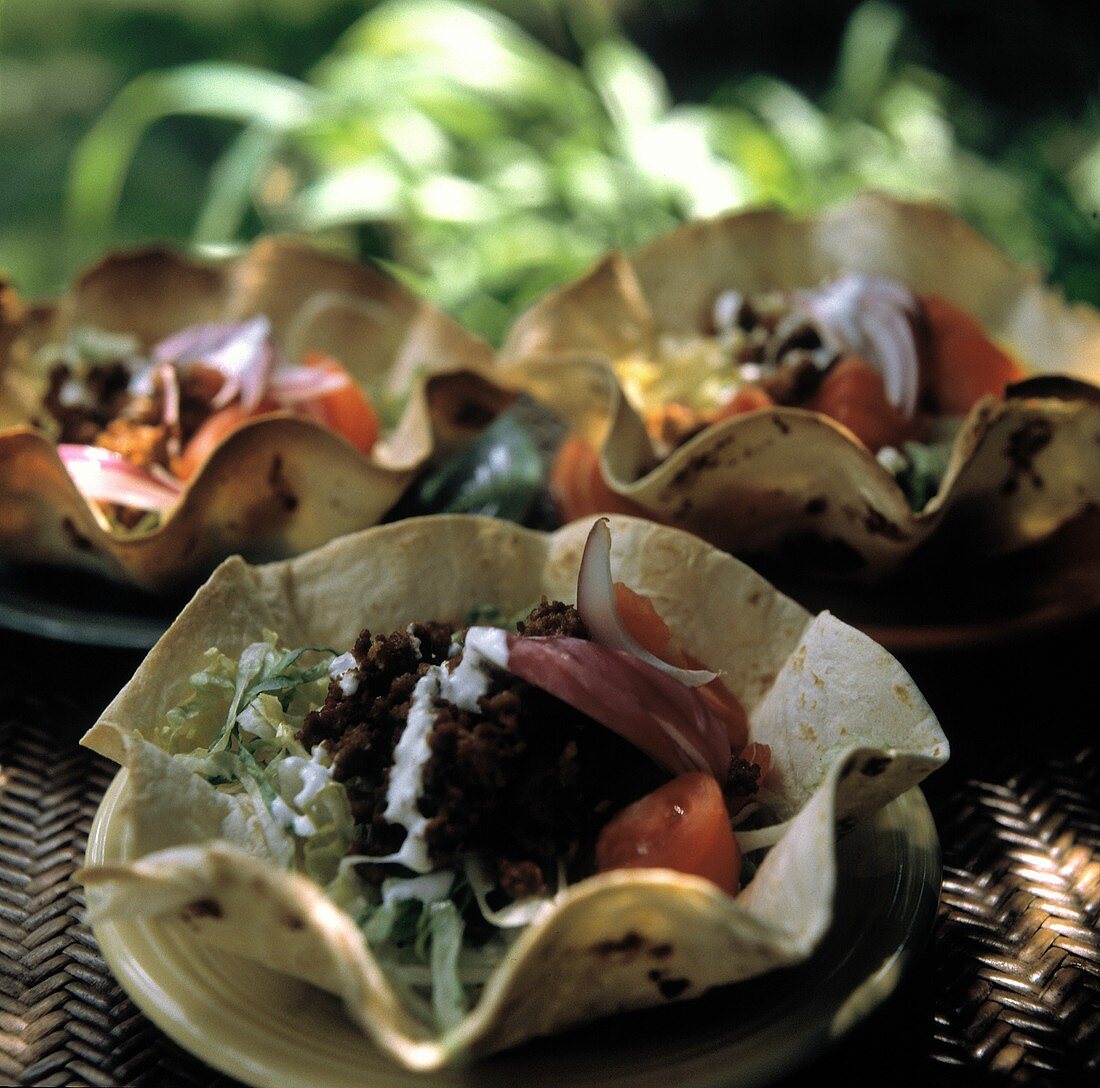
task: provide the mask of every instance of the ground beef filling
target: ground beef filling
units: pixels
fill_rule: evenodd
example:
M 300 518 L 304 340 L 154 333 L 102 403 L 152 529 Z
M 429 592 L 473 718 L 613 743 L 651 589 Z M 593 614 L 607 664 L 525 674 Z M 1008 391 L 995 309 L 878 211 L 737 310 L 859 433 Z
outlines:
M 225 379 L 213 369 L 197 367 L 179 375 L 179 422 L 171 429 L 163 423 L 164 400 L 158 385 L 150 395 L 137 395 L 130 392 L 131 371 L 122 361 L 89 366 L 79 376 L 66 364 L 57 364 L 50 371 L 42 407 L 52 418 L 57 442 L 97 446 L 118 453 L 135 465 L 145 468 L 155 464 L 167 469 L 171 467 L 171 438 L 182 448 L 212 413 L 211 403 Z M 77 403 L 67 403 L 64 391 L 74 383 L 80 384 L 84 394 Z
M 668 775 L 631 744 L 566 704 L 508 674 L 498 672 L 475 714 L 441 702 L 429 741 L 431 755 L 424 767 L 420 811 L 429 821 L 425 835 L 432 859 L 442 866 L 474 853 L 486 858 L 504 895 L 515 899 L 545 891 L 561 860 L 572 874 L 591 871 L 595 836 L 612 815 L 666 781 Z M 360 673 L 359 689 L 347 697 L 333 681 L 324 706 L 308 716 L 299 737 L 309 749 L 323 741 L 334 756 L 334 778 L 346 783 L 354 815 L 364 832 L 354 851 L 382 855 L 398 850 L 406 830 L 383 819 L 392 755 L 406 723 L 413 687 L 429 666 L 441 664 L 449 655 L 451 628 L 418 624 L 383 638 L 362 632 L 353 651 Z M 525 636 L 563 634 L 588 637 L 583 622 L 572 606 L 543 601 L 519 627 Z M 393 867 L 375 866 L 365 876 L 377 880 Z

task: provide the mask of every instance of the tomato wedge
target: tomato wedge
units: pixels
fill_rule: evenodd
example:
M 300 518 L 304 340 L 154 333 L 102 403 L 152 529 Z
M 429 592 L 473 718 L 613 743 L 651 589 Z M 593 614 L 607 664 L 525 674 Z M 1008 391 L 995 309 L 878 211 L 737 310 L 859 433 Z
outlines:
M 954 304 L 939 296 L 929 295 L 920 299 L 926 317 L 928 334 L 925 362 L 932 399 L 937 411 L 949 415 L 964 415 L 985 395 L 1003 396 L 1006 385 L 1025 376 L 1023 367 L 993 342 L 974 318 Z
M 550 473 L 550 488 L 562 520 L 566 522 L 585 516 L 598 513 L 614 513 L 645 516 L 656 521 L 654 514 L 644 512 L 637 505 L 613 492 L 604 480 L 601 471 L 599 453 L 593 445 L 580 436 L 573 435 L 566 438 L 559 449 Z
M 825 375 L 816 394 L 807 406 L 847 426 L 873 453 L 885 446 L 901 446 L 905 441 L 919 437 L 921 427 L 920 420 L 910 420 L 888 400 L 882 376 L 865 358 L 850 354 L 838 360 Z
M 630 634 L 649 652 L 677 667 L 693 669 L 706 668 L 705 664 L 680 651 L 670 652 L 671 631 L 648 597 L 636 592 L 623 583 L 615 582 L 614 587 L 617 609 Z M 697 689 L 714 714 L 723 721 L 733 750 L 738 753 L 748 742 L 749 728 L 747 715 L 739 700 L 725 685 L 719 677 Z
M 339 389 L 316 398 L 308 402 L 311 413 L 332 430 L 341 435 L 364 454 L 369 454 L 380 435 L 381 429 L 379 418 L 370 400 L 350 375 L 348 383 Z M 311 367 L 322 367 L 330 371 L 346 375 L 346 370 L 335 358 L 318 351 L 309 351 L 303 358 L 304 365 Z
M 616 607 L 623 622 L 629 632 L 646 650 L 670 664 L 679 665 L 679 661 L 673 660 L 665 654 L 671 639 L 671 631 L 648 597 L 638 593 L 622 582 L 614 582 L 614 590 Z
M 774 400 L 766 390 L 759 386 L 748 384 L 737 389 L 728 401 L 719 408 L 715 417 L 715 421 L 720 421 L 737 415 L 768 408 L 774 406 Z
M 248 412 L 237 401 L 209 416 L 194 433 L 178 457 L 172 459 L 171 468 L 173 474 L 182 480 L 189 480 L 207 459 L 214 448 L 241 425 L 264 411 L 271 411 L 271 406 L 262 407 L 255 412 Z
M 732 896 L 739 891 L 740 853 L 719 786 L 712 776 L 699 771 L 680 775 L 621 811 L 604 827 L 597 841 L 596 852 L 597 867 L 600 872 L 626 868 L 667 868 L 708 879 Z

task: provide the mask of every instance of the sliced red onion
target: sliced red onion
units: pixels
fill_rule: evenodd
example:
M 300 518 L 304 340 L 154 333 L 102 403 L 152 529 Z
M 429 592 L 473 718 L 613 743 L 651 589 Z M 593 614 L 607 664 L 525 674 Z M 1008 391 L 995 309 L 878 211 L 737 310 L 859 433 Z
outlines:
M 297 366 L 281 367 L 273 373 L 266 392 L 280 404 L 288 407 L 307 402 L 340 390 L 351 384 L 351 378 L 343 368 L 322 366 Z
M 234 324 L 208 324 L 190 327 L 160 342 L 154 349 L 154 358 L 161 363 L 174 363 L 183 369 L 189 364 L 200 363 L 222 374 L 226 381 L 211 402 L 211 406 L 218 411 L 239 397 L 245 411 L 253 411 L 262 400 L 277 360 L 277 352 L 271 336 L 271 324 L 265 316 L 260 315 L 246 321 Z
M 795 314 L 803 314 L 811 320 L 824 342 L 838 352 L 849 352 L 861 355 L 882 375 L 888 400 L 909 419 L 916 413 L 919 394 L 919 360 L 914 322 L 920 311 L 917 297 L 905 286 L 892 279 L 849 273 L 816 290 L 794 292 Z
M 629 631 L 618 610 L 610 564 L 611 540 L 608 519 L 600 518 L 593 525 L 586 542 L 579 570 L 577 589 L 577 608 L 594 641 L 604 646 L 628 653 L 689 687 L 700 687 L 715 680 L 719 674 L 708 670 L 680 668 L 663 661 L 640 644 Z
M 118 504 L 136 509 L 162 511 L 172 506 L 182 492 L 182 485 L 154 476 L 151 472 L 133 465 L 118 454 L 98 447 L 72 444 L 61 444 L 57 448 L 62 461 L 81 494 L 88 500 Z
M 163 409 L 162 420 L 165 426 L 173 428 L 179 424 L 180 395 L 178 373 L 175 367 L 171 364 L 165 363 L 158 366 L 158 375 L 160 379 L 163 398 Z
M 672 774 L 696 770 L 707 772 L 724 783 L 733 757 L 725 725 L 710 709 L 698 692 L 628 653 L 582 639 L 566 637 L 523 637 L 509 633 L 506 637 L 507 661 L 499 663 L 513 674 L 569 704 L 632 743 Z

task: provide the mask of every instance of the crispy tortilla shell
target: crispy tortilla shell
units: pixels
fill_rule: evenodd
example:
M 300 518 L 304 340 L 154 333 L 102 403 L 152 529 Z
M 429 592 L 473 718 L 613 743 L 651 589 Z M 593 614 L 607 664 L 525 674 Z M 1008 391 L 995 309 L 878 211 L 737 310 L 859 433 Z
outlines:
M 87 869 L 83 874 L 93 920 L 143 916 L 310 981 L 343 997 L 350 1015 L 380 1046 L 410 1068 L 429 1070 L 608 1014 L 678 1000 L 806 958 L 829 926 L 836 873 L 835 832 L 884 805 L 944 762 L 949 747 L 932 713 L 904 669 L 878 645 L 826 613 L 813 617 L 738 561 L 691 535 L 635 518 L 612 519 L 614 576 L 651 597 L 687 651 L 719 669 L 750 715 L 753 739 L 772 746 L 771 787 L 778 810 L 794 822 L 741 895 L 733 900 L 703 879 L 661 870 L 619 871 L 576 883 L 552 911 L 521 934 L 463 1022 L 443 1035 L 434 1034 L 402 1007 L 355 926 L 308 881 L 278 868 L 246 810 L 137 735 L 188 695 L 188 679 L 210 645 L 234 656 L 267 629 L 278 631 L 285 645 L 350 646 L 363 625 L 382 633 L 425 618 L 455 619 L 486 603 L 511 613 L 545 596 L 573 601 L 579 559 L 590 524 L 581 521 L 548 536 L 496 521 L 452 516 L 410 520 L 348 537 L 288 562 L 252 568 L 236 557 L 219 566 L 83 741 L 129 769 L 125 821 L 128 863 Z
M 629 257 L 613 252 L 585 277 L 546 296 L 517 320 L 501 353 L 502 366 L 548 404 L 570 415 L 576 428 L 602 441 L 602 475 L 611 489 L 653 515 L 740 554 L 775 554 L 787 549 L 821 573 L 872 578 L 887 574 L 935 536 L 949 538 L 975 554 L 994 554 L 1036 543 L 1100 500 L 1100 314 L 1085 305 L 1070 306 L 1042 285 L 1035 271 L 1018 267 L 944 208 L 870 195 L 820 217 L 799 219 L 773 211 L 756 211 L 688 224 Z M 962 424 L 939 493 L 915 514 L 894 479 L 847 429 L 815 413 L 785 407 L 739 416 L 712 426 L 658 463 L 637 411 L 613 379 L 600 381 L 593 369 L 632 356 L 656 359 L 661 335 L 696 336 L 706 330 L 714 298 L 723 290 L 755 291 L 806 286 L 847 270 L 894 277 L 920 293 L 939 293 L 972 314 L 1037 376 L 1003 401 L 981 400 Z M 601 397 L 582 402 L 575 388 L 601 386 Z
M 0 552 L 13 559 L 85 569 L 152 590 L 163 590 L 205 574 L 224 556 L 238 551 L 260 560 L 292 555 L 376 523 L 391 508 L 429 457 L 457 450 L 513 397 L 487 376 L 491 353 L 487 345 L 388 277 L 364 265 L 330 256 L 287 238 L 266 238 L 232 261 L 202 264 L 162 248 L 110 255 L 80 276 L 67 296 L 51 304 L 24 306 L 9 288 L 0 298 Z M 256 314 L 270 318 L 276 339 L 293 354 L 310 347 L 335 355 L 373 395 L 408 398 L 401 420 L 367 457 L 320 424 L 284 412 L 252 423 L 222 441 L 154 531 L 130 534 L 111 530 L 98 511 L 78 493 L 48 437 L 34 426 L 46 377 L 32 365 L 38 348 L 63 341 L 72 329 L 85 326 L 135 335 L 144 349 L 177 329 L 201 322 L 238 320 Z

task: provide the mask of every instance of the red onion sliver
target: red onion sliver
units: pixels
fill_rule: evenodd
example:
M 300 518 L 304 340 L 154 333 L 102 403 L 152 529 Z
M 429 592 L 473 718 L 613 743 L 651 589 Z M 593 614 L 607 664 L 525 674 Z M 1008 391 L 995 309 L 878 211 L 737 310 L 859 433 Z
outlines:
M 320 366 L 296 366 L 281 368 L 273 374 L 267 388 L 268 394 L 280 404 L 290 406 L 313 400 L 340 390 L 351 384 L 351 378 L 343 368 Z
M 200 363 L 222 374 L 226 381 L 210 404 L 217 410 L 225 407 L 239 396 L 243 409 L 253 411 L 262 400 L 277 359 L 269 321 L 263 314 L 242 322 L 233 324 L 206 324 L 185 329 L 161 342 L 154 348 L 154 357 L 161 362 L 171 362 L 182 368 L 191 363 Z
M 663 661 L 640 644 L 628 630 L 618 610 L 610 564 L 611 536 L 607 519 L 601 517 L 593 525 L 586 542 L 579 570 L 577 589 L 577 608 L 594 641 L 604 646 L 628 653 L 689 687 L 703 686 L 717 678 L 717 673 L 706 670 L 681 668 Z
M 733 757 L 724 723 L 714 715 L 698 692 L 628 653 L 581 639 L 565 637 L 525 637 L 507 634 L 508 671 L 569 704 L 623 737 L 673 774 L 694 770 L 705 771 L 724 783 Z
M 161 364 L 157 371 L 161 384 L 163 399 L 163 405 L 162 422 L 169 427 L 175 427 L 179 422 L 180 394 L 177 369 L 171 364 Z
M 112 503 L 143 510 L 163 511 L 175 503 L 182 491 L 182 486 L 157 477 L 127 461 L 120 455 L 98 447 L 62 443 L 57 448 L 62 461 L 81 494 L 88 500 Z

